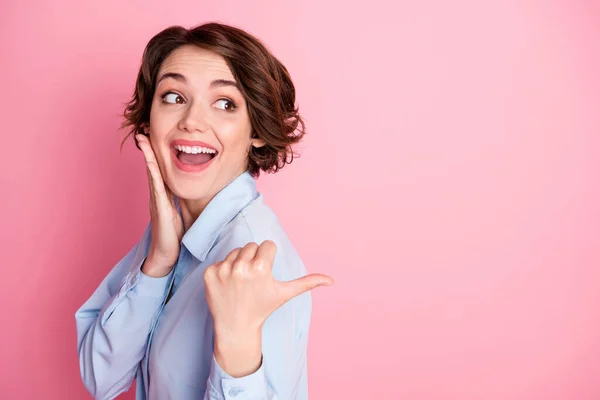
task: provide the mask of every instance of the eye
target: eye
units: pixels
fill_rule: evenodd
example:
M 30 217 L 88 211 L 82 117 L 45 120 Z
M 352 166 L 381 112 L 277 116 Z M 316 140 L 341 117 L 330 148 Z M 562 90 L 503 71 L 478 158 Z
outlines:
M 226 99 L 219 99 L 218 101 L 214 103 L 214 106 L 219 109 L 230 112 L 235 110 L 236 108 L 235 104 L 230 100 Z
M 178 94 L 173 92 L 169 92 L 165 94 L 164 94 L 161 98 L 164 103 L 173 104 L 182 104 L 184 101 L 182 97 Z

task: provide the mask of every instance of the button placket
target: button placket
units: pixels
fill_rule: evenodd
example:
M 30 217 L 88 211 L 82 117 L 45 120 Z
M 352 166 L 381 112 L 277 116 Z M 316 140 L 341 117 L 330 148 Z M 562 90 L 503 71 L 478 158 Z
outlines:
M 231 388 L 228 393 L 230 396 L 235 397 L 239 394 L 243 392 L 245 390 L 238 388 Z

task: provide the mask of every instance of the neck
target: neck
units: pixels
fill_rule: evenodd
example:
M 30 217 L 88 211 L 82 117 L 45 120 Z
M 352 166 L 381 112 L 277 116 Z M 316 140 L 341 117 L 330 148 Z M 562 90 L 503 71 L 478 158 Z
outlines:
M 215 197 L 218 191 L 210 196 L 205 198 L 199 199 L 187 199 L 179 198 L 179 202 L 181 209 L 184 228 L 184 233 L 189 229 L 204 210 L 211 200 Z M 234 180 L 242 174 L 246 170 L 243 170 L 238 174 L 230 181 L 225 184 L 224 187 L 230 184 Z
M 181 199 L 180 197 L 179 202 L 181 207 L 182 217 L 184 228 L 185 233 L 193 224 L 207 206 L 211 199 Z

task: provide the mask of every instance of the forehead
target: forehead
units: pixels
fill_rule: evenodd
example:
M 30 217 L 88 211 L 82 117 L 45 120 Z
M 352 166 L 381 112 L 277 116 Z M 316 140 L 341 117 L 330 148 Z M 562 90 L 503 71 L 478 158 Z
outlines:
M 185 45 L 173 51 L 163 62 L 159 70 L 158 77 L 165 72 L 177 72 L 182 74 L 191 80 L 196 80 L 204 78 L 209 79 L 217 78 L 234 80 L 233 74 L 223 57 L 214 52 L 191 45 Z

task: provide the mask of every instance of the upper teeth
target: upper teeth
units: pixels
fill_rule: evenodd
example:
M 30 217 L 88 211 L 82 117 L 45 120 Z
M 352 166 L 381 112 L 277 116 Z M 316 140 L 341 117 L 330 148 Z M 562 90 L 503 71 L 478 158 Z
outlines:
M 201 153 L 214 154 L 217 152 L 213 149 L 200 146 L 188 146 L 176 145 L 175 148 L 180 151 L 190 154 L 197 154 Z

